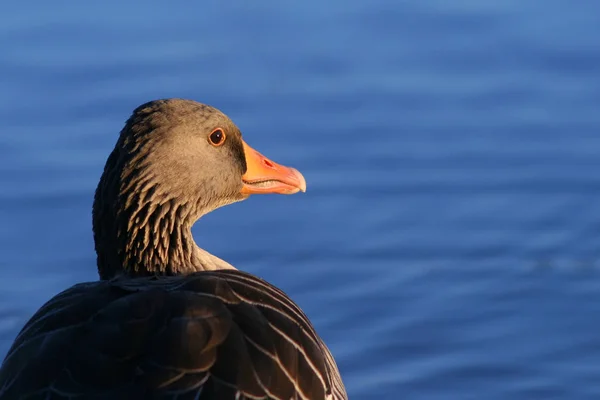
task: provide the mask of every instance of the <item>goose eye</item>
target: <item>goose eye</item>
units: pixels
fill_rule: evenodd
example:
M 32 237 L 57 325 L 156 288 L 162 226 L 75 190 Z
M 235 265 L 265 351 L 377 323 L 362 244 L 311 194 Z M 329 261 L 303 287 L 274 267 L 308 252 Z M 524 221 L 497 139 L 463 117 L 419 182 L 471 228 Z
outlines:
M 210 143 L 214 146 L 219 146 L 223 144 L 225 140 L 226 136 L 223 130 L 219 128 L 217 128 L 209 135 L 209 139 Z

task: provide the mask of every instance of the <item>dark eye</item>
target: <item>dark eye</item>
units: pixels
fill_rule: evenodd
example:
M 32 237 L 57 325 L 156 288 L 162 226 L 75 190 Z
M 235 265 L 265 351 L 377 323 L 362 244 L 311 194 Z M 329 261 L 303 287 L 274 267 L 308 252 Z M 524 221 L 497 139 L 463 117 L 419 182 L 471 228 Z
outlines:
M 210 143 L 214 146 L 219 146 L 223 144 L 225 140 L 226 136 L 223 130 L 219 128 L 217 128 L 209 135 L 209 139 Z

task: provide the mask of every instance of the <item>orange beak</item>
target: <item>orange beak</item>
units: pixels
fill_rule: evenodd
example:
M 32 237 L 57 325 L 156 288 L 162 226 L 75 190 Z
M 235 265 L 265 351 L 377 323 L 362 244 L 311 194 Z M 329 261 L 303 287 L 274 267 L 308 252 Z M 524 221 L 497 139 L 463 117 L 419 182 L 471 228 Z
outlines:
M 270 160 L 252 148 L 242 141 L 247 167 L 246 173 L 242 176 L 243 186 L 240 192 L 245 195 L 274 193 L 283 194 L 293 194 L 299 191 L 306 192 L 306 183 L 302 174 L 295 169 L 278 164 Z

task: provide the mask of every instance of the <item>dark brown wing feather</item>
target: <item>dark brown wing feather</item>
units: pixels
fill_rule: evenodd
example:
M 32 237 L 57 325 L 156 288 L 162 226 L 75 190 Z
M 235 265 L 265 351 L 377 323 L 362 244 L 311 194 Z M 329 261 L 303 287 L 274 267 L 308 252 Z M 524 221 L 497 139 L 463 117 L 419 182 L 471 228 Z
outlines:
M 179 277 L 142 278 L 107 281 L 76 285 L 53 298 L 40 309 L 25 326 L 9 351 L 0 370 L 0 399 L 130 399 L 135 398 L 180 399 L 345 399 L 346 395 L 333 359 L 304 314 L 284 293 L 257 277 L 238 271 L 214 271 Z

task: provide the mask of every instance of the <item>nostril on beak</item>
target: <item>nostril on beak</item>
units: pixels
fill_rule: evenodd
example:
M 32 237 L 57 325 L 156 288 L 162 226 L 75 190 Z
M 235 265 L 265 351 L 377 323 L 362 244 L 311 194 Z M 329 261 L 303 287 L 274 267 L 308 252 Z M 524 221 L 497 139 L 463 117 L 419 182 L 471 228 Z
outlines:
M 274 167 L 273 163 L 267 159 L 263 159 L 264 164 L 269 167 L 272 168 Z

